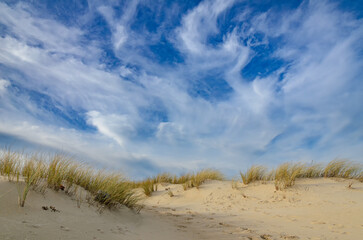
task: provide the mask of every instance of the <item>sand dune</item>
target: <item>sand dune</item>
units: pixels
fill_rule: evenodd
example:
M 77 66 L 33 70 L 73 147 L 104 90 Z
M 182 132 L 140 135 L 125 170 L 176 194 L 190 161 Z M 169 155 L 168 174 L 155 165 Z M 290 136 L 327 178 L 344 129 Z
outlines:
M 192 189 L 185 191 L 178 185 L 167 185 L 158 188 L 161 190 L 145 201 L 146 208 L 167 216 L 187 229 L 191 226 L 200 230 L 201 239 L 348 239 L 361 239 L 363 235 L 363 183 L 355 180 L 350 190 L 347 186 L 352 180 L 330 179 L 319 178 L 321 179 L 299 179 L 296 185 L 283 191 L 276 191 L 273 183 L 262 184 L 258 183 L 246 186 L 241 185 L 239 189 L 232 189 L 230 181 L 211 181 L 201 186 L 200 190 Z M 175 196 L 170 197 L 165 189 L 169 187 Z
M 0 239 L 135 239 L 360 239 L 363 234 L 363 183 L 355 180 L 351 188 L 347 187 L 351 180 L 331 179 L 299 179 L 294 187 L 281 191 L 275 191 L 273 183 L 244 185 L 240 184 L 238 189 L 232 189 L 230 181 L 209 181 L 202 185 L 199 190 L 195 188 L 184 191 L 181 185 L 159 184 L 158 191 L 153 193 L 151 197 L 144 199 L 144 208 L 139 215 L 127 209 L 98 212 L 98 208 L 84 202 L 78 207 L 77 201 L 62 192 L 57 193 L 49 189 L 45 195 L 34 192 L 30 192 L 24 209 L 18 206 L 16 185 L 3 180 L 0 183 Z M 42 206 L 55 206 L 61 212 L 53 212 L 49 210 L 43 210 Z M 175 196 L 170 197 L 168 193 L 169 187 Z
M 22 240 L 26 239 L 30 240 L 75 239 L 93 240 L 100 239 L 104 240 L 111 239 L 136 239 L 181 239 L 193 239 L 192 232 L 187 232 L 179 231 L 176 225 L 168 222 L 165 218 L 161 217 L 154 213 L 144 212 L 137 214 L 128 209 L 122 209 L 110 211 L 106 209 L 100 214 L 98 208 L 83 202 L 79 209 L 76 201 L 62 192 L 57 193 L 52 190 L 48 189 L 45 195 L 34 192 L 30 192 L 24 208 L 19 207 L 17 203 L 17 189 L 15 183 L 10 183 L 6 181 L 0 181 L 0 240 Z M 44 211 L 41 206 L 53 206 L 60 212 L 54 212 L 50 210 Z

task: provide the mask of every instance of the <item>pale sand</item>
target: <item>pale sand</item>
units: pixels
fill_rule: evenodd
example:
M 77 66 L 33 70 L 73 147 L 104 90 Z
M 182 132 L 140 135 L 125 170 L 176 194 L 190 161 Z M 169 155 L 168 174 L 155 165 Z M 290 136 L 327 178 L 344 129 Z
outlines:
M 295 187 L 282 191 L 275 191 L 273 183 L 261 184 L 252 184 L 248 186 L 239 183 L 240 189 L 232 189 L 230 181 L 210 181 L 201 186 L 199 190 L 194 188 L 184 191 L 181 185 L 159 184 L 158 191 L 144 201 L 145 207 L 138 215 L 127 209 L 112 211 L 105 210 L 101 214 L 97 212 L 97 208 L 84 203 L 78 209 L 77 202 L 62 192 L 58 193 L 48 190 L 44 196 L 35 192 L 30 192 L 24 208 L 18 208 L 16 184 L 5 181 L 0 181 L 0 239 L 102 239 L 360 239 L 363 235 L 363 184 L 355 180 L 351 190 L 347 188 L 349 180 L 319 179 L 297 180 Z M 40 207 L 45 205 L 51 205 L 56 207 L 60 212 L 43 211 Z M 170 197 L 165 189 L 170 187 L 175 197 Z
M 57 193 L 52 190 L 48 189 L 44 195 L 34 192 L 29 193 L 24 209 L 17 205 L 17 191 L 16 184 L 0 180 L 0 240 L 57 240 L 61 239 L 82 240 L 109 240 L 117 239 L 134 240 L 155 239 L 166 240 L 173 239 L 182 240 L 194 238 L 192 231 L 185 232 L 163 217 L 157 214 L 148 212 L 143 212 L 137 214 L 126 208 L 117 210 L 110 211 L 106 209 L 100 214 L 96 206 L 90 206 L 86 203 L 82 203 L 79 209 L 76 201 L 62 192 Z M 53 206 L 61 212 L 44 211 L 42 206 Z
M 363 183 L 355 180 L 351 189 L 346 188 L 351 180 L 319 178 L 321 179 L 309 179 L 297 180 L 296 185 L 283 191 L 275 191 L 273 182 L 265 184 L 258 183 L 247 186 L 240 185 L 238 190 L 232 188 L 231 182 L 225 181 L 211 181 L 201 186 L 199 190 L 194 188 L 186 191 L 179 185 L 158 186 L 160 191 L 145 201 L 147 208 L 167 216 L 187 229 L 191 226 L 200 230 L 201 235 L 200 239 L 340 239 L 363 239 Z M 165 189 L 169 187 L 175 196 L 171 198 Z

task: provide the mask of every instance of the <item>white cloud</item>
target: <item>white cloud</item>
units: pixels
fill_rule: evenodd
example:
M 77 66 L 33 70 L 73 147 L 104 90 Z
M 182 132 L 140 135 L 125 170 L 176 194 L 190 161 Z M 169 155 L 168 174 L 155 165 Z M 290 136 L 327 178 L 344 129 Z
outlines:
M 0 79 L 0 94 L 4 92 L 5 92 L 7 87 L 10 86 L 10 82 L 9 81 L 4 79 Z
M 140 71 L 126 65 L 114 70 L 107 70 L 100 60 L 102 50 L 96 42 L 89 45 L 82 44 L 83 31 L 74 27 L 68 27 L 56 21 L 42 18 L 23 4 L 10 7 L 4 3 L 0 3 L 0 22 L 8 27 L 11 34 L 0 38 L 0 62 L 11 70 L 2 71 L 2 78 L 10 79 L 16 85 L 48 95 L 59 104 L 61 110 L 73 109 L 85 114 L 88 125 L 96 128 L 95 132 L 80 131 L 65 127 L 59 119 L 33 102 L 26 95 L 6 94 L 0 104 L 0 132 L 15 135 L 30 141 L 56 148 L 61 148 L 103 163 L 127 168 L 127 161 L 146 159 L 152 164 L 172 169 L 194 168 L 212 166 L 232 171 L 243 167 L 244 163 L 252 161 L 283 161 L 301 158 L 328 160 L 336 156 L 350 157 L 357 160 L 361 153 L 362 127 L 356 124 L 355 131 L 345 133 L 345 129 L 357 121 L 354 116 L 359 115 L 362 85 L 359 81 L 362 71 L 362 59 L 357 53 L 362 50 L 359 41 L 363 35 L 361 22 L 336 9 L 334 5 L 313 1 L 301 5 L 297 10 L 286 12 L 269 11 L 254 17 L 248 30 L 237 26 L 222 36 L 222 41 L 215 45 L 208 43 L 208 38 L 221 34 L 217 22 L 233 5 L 234 1 L 204 1 L 183 15 L 181 23 L 168 37 L 185 58 L 185 62 L 173 66 L 165 66 L 144 56 L 142 47 L 147 46 L 146 37 L 153 36 L 151 42 L 158 40 L 158 34 L 144 36 L 129 29 L 135 15 L 139 2 L 134 2 L 128 4 L 119 17 L 110 6 L 96 6 L 95 10 L 102 14 L 110 26 L 112 33 L 111 43 L 117 56 L 123 62 L 137 65 Z M 282 37 L 285 44 L 278 47 L 273 56 L 290 63 L 288 67 L 284 66 L 276 72 L 247 82 L 241 75 L 241 71 L 254 55 L 252 48 L 258 44 L 268 44 L 268 38 Z M 211 101 L 190 95 L 188 91 L 193 82 L 215 70 L 233 89 L 224 100 Z M 140 113 L 140 109 L 163 112 L 165 119 L 152 123 Z M 316 135 L 319 139 L 315 151 L 301 147 L 307 139 Z M 243 44 L 242 39 L 251 38 L 258 32 L 266 36 L 259 42 Z M 150 125 L 150 136 L 141 139 L 137 138 L 138 130 Z M 0 79 L 0 94 L 10 85 L 8 80 Z M 243 22 L 251 11 L 241 12 Z M 123 77 L 131 77 L 133 81 L 125 81 Z M 275 22 L 277 14 L 282 21 Z M 12 74 L 16 70 L 23 75 Z M 271 141 L 278 136 L 282 136 L 275 141 Z
M 98 111 L 91 111 L 87 113 L 88 119 L 87 121 L 92 125 L 96 127 L 100 133 L 115 140 L 121 147 L 124 147 L 125 138 L 131 135 L 133 131 L 135 131 L 134 127 L 126 115 L 118 115 L 112 114 L 105 116 L 101 115 Z
M 109 25 L 112 29 L 112 38 L 114 49 L 116 53 L 121 49 L 128 40 L 133 41 L 129 37 L 129 28 L 130 20 L 134 17 L 139 1 L 130 1 L 127 6 L 124 10 L 123 14 L 119 17 L 115 16 L 114 10 L 112 6 L 108 6 L 102 5 L 98 7 L 98 10 L 103 16 L 107 21 Z
M 225 1 L 219 0 L 217 1 L 206 1 L 202 2 L 195 8 L 183 17 L 182 23 L 182 27 L 177 31 L 179 36 L 182 40 L 183 46 L 187 51 L 193 54 L 199 55 L 203 54 L 207 51 L 206 46 L 207 37 L 213 34 L 217 34 L 219 30 L 216 24 L 217 19 L 223 11 L 232 6 L 234 1 Z

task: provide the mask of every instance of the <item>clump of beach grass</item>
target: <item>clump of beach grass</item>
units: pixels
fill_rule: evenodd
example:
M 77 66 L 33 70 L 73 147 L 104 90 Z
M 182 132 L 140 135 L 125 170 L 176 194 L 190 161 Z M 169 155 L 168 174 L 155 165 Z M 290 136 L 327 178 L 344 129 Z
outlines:
M 332 161 L 325 167 L 324 172 L 324 177 L 329 177 L 350 178 L 355 178 L 359 179 L 361 172 L 361 168 L 359 165 L 355 164 L 352 163 L 347 160 L 346 160 L 337 159 Z
M 275 170 L 275 186 L 276 190 L 282 189 L 293 186 L 295 183 L 296 178 L 298 178 L 301 174 L 302 176 L 302 171 L 305 167 L 303 165 L 298 163 L 294 164 L 290 163 L 285 163 L 281 165 Z
M 120 175 L 115 173 L 107 173 L 103 171 L 96 171 L 89 167 L 76 162 L 71 158 L 63 154 L 56 154 L 52 155 L 47 158 L 39 154 L 35 154 L 28 156 L 7 150 L 0 152 L 0 174 L 8 177 L 9 181 L 13 180 L 16 176 L 19 199 L 19 205 L 24 206 L 28 194 L 31 187 L 34 189 L 41 187 L 41 191 L 45 191 L 44 186 L 57 191 L 66 189 L 67 193 L 72 194 L 76 191 L 79 186 L 88 191 L 95 197 L 100 191 L 108 197 L 102 201 L 101 204 L 108 207 L 113 207 L 119 205 L 123 205 L 136 210 L 142 209 L 138 203 L 141 197 L 134 190 L 130 182 Z
M 323 171 L 323 167 L 321 164 L 317 164 L 311 163 L 312 164 L 307 164 L 303 165 L 303 169 L 301 171 L 299 175 L 300 178 L 315 178 L 322 177 Z
M 223 180 L 224 178 L 223 174 L 220 171 L 212 169 L 204 169 L 200 171 L 195 173 L 190 173 L 184 174 L 178 177 L 176 175 L 172 175 L 168 173 L 164 173 L 160 174 L 155 177 L 146 179 L 146 180 L 133 183 L 134 188 L 142 187 L 143 191 L 146 196 L 151 196 L 152 192 L 157 191 L 157 184 L 159 183 L 182 184 L 184 190 L 195 187 L 198 189 L 206 180 Z
M 192 176 L 192 174 L 188 173 L 186 174 L 184 174 L 179 177 L 175 183 L 177 184 L 181 184 L 186 183 L 191 180 Z
M 250 168 L 244 173 L 240 172 L 241 180 L 242 178 L 243 183 L 247 185 L 248 184 L 255 181 L 264 180 L 266 175 L 266 167 L 259 165 L 255 166 L 253 166 Z
M 197 189 L 207 180 L 224 180 L 224 176 L 223 175 L 220 171 L 212 169 L 205 169 L 193 174 L 188 174 L 184 176 L 181 176 L 179 182 L 183 185 L 183 189 L 186 190 L 190 188 L 196 187 Z
M 38 160 L 36 155 L 32 155 L 30 159 L 25 160 L 21 170 L 17 171 L 16 176 L 17 182 L 16 180 L 17 185 L 18 195 L 18 202 L 21 207 L 24 207 L 27 196 L 31 187 L 33 187 L 34 190 L 41 185 L 42 177 L 43 179 L 44 175 L 45 166 L 43 162 Z M 41 192 L 45 192 L 45 188 L 41 188 Z M 22 180 L 24 181 L 20 181 L 20 173 L 22 176 Z
M 255 181 L 261 180 L 266 181 L 273 180 L 275 183 L 275 189 L 280 190 L 293 186 L 297 178 L 315 178 L 324 177 L 328 178 L 333 177 L 351 179 L 356 179 L 362 182 L 363 180 L 363 175 L 362 166 L 347 160 L 336 159 L 330 162 L 324 167 L 323 165 L 311 163 L 312 164 L 292 163 L 284 163 L 277 167 L 277 168 L 267 172 L 265 167 L 261 166 L 253 166 L 244 173 L 240 173 L 242 180 L 244 184 L 248 184 Z
M 150 195 L 151 197 L 152 192 L 157 191 L 157 187 L 155 186 L 157 186 L 152 179 L 147 179 L 143 181 L 140 184 L 142 188 L 145 195 L 149 197 Z
M 20 163 L 20 159 L 22 155 L 18 153 L 10 151 L 10 149 L 5 149 L 1 151 L 0 150 L 1 155 L 0 156 L 0 175 L 6 176 L 10 182 L 11 181 L 12 181 L 19 171 L 21 167 Z
M 220 171 L 212 169 L 204 169 L 200 171 L 195 173 L 190 173 L 184 174 L 178 177 L 174 175 L 167 173 L 160 174 L 155 177 L 146 179 L 146 180 L 133 183 L 134 188 L 142 188 L 146 196 L 151 196 L 152 192 L 156 191 L 158 183 L 182 184 L 184 190 L 195 187 L 198 189 L 206 180 L 223 180 L 224 178 L 223 174 Z
M 163 174 L 159 174 L 152 179 L 154 183 L 174 183 L 174 181 L 177 181 L 175 177 L 177 176 L 173 176 L 169 173 L 161 173 Z
M 200 186 L 207 180 L 223 180 L 224 178 L 223 174 L 220 171 L 211 169 L 205 169 L 198 172 L 194 175 L 192 176 L 192 180 L 193 186 L 199 189 Z

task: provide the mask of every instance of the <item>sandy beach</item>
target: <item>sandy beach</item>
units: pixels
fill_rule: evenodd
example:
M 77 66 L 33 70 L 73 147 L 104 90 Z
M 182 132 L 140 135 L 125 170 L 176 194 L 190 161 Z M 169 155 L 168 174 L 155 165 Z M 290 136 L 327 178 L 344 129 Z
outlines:
M 247 186 L 240 183 L 233 189 L 230 181 L 208 181 L 198 189 L 194 188 L 184 191 L 182 185 L 175 184 L 159 184 L 158 190 L 149 197 L 143 200 L 144 207 L 139 214 L 125 208 L 111 210 L 101 209 L 96 206 L 87 204 L 86 196 L 69 196 L 62 192 L 55 192 L 49 188 L 44 195 L 33 191 L 30 192 L 24 208 L 19 207 L 17 200 L 17 191 L 16 184 L 3 179 L 0 182 L 0 239 L 81 239 L 265 239 L 359 239 L 363 234 L 363 183 L 354 180 L 330 179 L 321 178 L 317 179 L 299 179 L 293 187 L 280 191 L 276 191 L 272 182 L 262 183 L 254 183 Z M 53 206 L 60 211 L 43 210 L 41 206 Z M 170 198 L 170 190 L 174 196 Z M 353 182 L 351 188 L 347 186 Z

